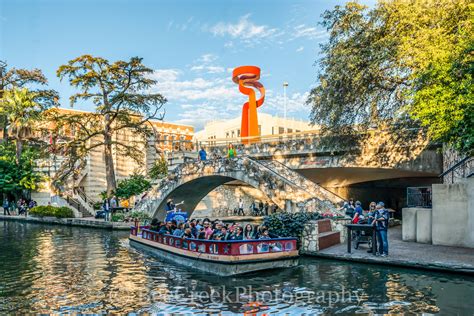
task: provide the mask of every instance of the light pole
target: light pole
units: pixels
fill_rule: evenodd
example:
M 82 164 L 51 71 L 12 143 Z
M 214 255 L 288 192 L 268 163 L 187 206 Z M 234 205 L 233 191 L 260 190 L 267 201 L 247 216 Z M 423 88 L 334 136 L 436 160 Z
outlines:
M 286 89 L 288 86 L 288 82 L 284 81 L 286 82 L 283 82 L 284 96 L 284 133 L 287 133 L 286 123 L 287 115 L 287 102 Z

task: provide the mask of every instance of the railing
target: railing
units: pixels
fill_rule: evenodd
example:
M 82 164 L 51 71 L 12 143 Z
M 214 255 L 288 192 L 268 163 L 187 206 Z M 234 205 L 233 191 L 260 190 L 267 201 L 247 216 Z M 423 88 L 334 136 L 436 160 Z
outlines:
M 279 238 L 250 240 L 232 240 L 228 241 L 210 240 L 205 240 L 190 238 L 182 238 L 175 236 L 160 233 L 148 229 L 148 226 L 141 226 L 140 230 L 142 234 L 142 238 L 178 249 L 186 250 L 199 253 L 230 256 L 282 252 L 288 252 L 296 250 L 296 238 Z M 137 237 L 138 233 L 137 227 L 131 226 L 131 234 Z
M 407 187 L 407 207 L 414 207 L 431 208 L 432 206 L 432 191 L 431 187 Z
M 457 182 L 457 180 L 474 176 L 474 157 L 470 156 L 471 157 L 466 157 L 461 160 L 452 166 L 441 174 L 439 176 L 443 181 L 443 183 L 450 184 Z

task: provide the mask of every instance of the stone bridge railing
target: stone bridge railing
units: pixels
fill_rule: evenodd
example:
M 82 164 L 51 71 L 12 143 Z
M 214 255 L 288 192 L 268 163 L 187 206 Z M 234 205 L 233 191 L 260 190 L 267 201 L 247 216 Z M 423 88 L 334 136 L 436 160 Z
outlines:
M 139 203 L 135 209 L 145 211 L 156 216 L 157 212 L 163 207 L 168 196 L 180 187 L 193 185 L 198 181 L 205 183 L 206 177 L 222 177 L 222 183 L 212 184 L 216 186 L 232 180 L 239 180 L 259 189 L 264 193 L 276 204 L 282 209 L 288 209 L 291 204 L 291 210 L 326 211 L 336 212 L 336 204 L 342 202 L 341 198 L 305 178 L 294 171 L 277 162 L 267 161 L 260 161 L 244 156 L 231 159 L 212 159 L 204 162 L 190 161 L 181 164 L 169 173 L 168 177 L 160 181 Z M 196 206 L 192 202 L 188 207 L 192 208 Z M 184 200 L 190 197 L 182 196 Z M 207 192 L 200 198 L 204 198 Z

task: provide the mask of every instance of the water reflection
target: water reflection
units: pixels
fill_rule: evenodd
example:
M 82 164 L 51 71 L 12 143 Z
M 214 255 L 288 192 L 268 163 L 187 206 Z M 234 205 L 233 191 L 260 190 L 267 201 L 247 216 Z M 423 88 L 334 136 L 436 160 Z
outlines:
M 343 263 L 334 261 L 302 258 L 299 266 L 292 269 L 260 272 L 239 277 L 217 277 L 186 269 L 148 256 L 128 246 L 127 233 L 87 229 L 8 222 L 0 222 L 0 313 L 11 312 L 45 313 L 50 312 L 86 312 L 90 313 L 111 312 L 155 312 L 182 313 L 191 312 L 210 313 L 214 312 L 237 313 L 252 310 L 287 313 L 323 313 L 350 312 L 373 313 L 394 312 L 470 314 L 474 308 L 472 301 L 474 294 L 474 279 L 469 277 L 398 269 L 387 267 Z

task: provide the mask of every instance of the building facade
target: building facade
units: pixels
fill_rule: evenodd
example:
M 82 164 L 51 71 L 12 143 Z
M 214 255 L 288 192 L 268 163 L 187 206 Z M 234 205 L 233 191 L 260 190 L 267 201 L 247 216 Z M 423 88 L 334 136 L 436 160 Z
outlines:
M 259 136 L 265 136 L 298 133 L 303 131 L 316 130 L 316 127 L 311 125 L 307 122 L 301 120 L 287 119 L 270 115 L 265 113 L 259 113 L 258 117 L 259 129 Z M 236 139 L 240 137 L 241 121 L 241 117 L 235 117 L 237 118 L 223 121 L 213 121 L 206 124 L 203 130 L 195 133 L 195 138 L 196 142 L 212 142 L 217 140 Z
M 137 133 L 130 129 L 122 129 L 114 134 L 112 141 L 124 143 L 135 148 L 142 154 L 139 162 L 131 157 L 123 154 L 116 145 L 113 145 L 114 170 L 117 182 L 136 172 L 146 175 L 157 159 L 166 158 L 174 151 L 178 151 L 191 146 L 194 134 L 194 128 L 190 126 L 165 122 L 157 120 L 151 120 L 146 123 L 152 132 L 146 140 L 142 134 Z M 77 189 L 90 200 L 96 201 L 100 200 L 100 194 L 106 190 L 106 177 L 104 147 L 98 146 L 91 150 L 85 159 L 85 163 L 75 171 L 74 176 L 65 185 L 69 191 Z M 39 168 L 52 178 L 66 160 L 63 154 L 59 151 L 52 150 L 53 153 L 47 161 L 42 161 Z M 35 135 L 36 138 L 41 137 L 50 144 L 55 143 L 65 142 L 74 137 L 75 130 L 74 126 L 64 126 L 52 141 L 51 133 L 42 131 L 42 135 Z M 56 109 L 60 115 L 86 115 L 91 112 L 60 108 Z M 44 186 L 43 191 L 53 191 L 49 184 Z M 54 129 L 54 121 L 48 128 Z M 93 143 L 97 139 L 93 138 L 89 142 Z

